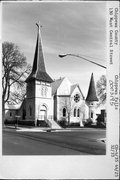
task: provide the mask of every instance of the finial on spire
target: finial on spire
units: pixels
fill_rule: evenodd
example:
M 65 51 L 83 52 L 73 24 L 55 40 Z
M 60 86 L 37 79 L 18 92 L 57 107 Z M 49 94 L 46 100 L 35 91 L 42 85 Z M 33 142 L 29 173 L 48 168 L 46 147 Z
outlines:
M 38 23 L 36 23 L 37 26 L 39 30 L 42 26 L 39 20 Z
M 43 53 L 42 48 L 42 44 L 41 40 L 40 29 L 42 26 L 40 22 L 40 21 L 37 23 L 36 24 L 38 28 L 37 37 L 35 52 L 34 58 L 32 71 L 30 75 L 28 77 L 26 81 L 27 82 L 34 80 L 37 80 L 45 82 L 49 82 L 49 83 L 53 82 L 53 81 L 49 75 L 47 74 L 45 66 Z

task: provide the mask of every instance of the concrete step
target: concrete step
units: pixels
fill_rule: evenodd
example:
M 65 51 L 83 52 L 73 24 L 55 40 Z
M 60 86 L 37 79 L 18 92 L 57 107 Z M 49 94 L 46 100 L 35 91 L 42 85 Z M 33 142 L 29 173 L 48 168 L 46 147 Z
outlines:
M 54 129 L 62 129 L 62 128 L 57 122 L 52 119 L 51 119 L 47 121 L 51 122 L 50 123 L 51 128 Z

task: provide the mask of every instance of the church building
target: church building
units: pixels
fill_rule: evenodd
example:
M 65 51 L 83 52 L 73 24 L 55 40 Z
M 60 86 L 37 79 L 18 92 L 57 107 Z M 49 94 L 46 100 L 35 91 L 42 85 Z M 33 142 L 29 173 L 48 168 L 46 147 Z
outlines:
M 37 24 L 38 31 L 37 32 L 37 38 L 35 51 L 33 65 L 32 70 L 30 74 L 26 80 L 27 86 L 26 92 L 26 96 L 24 100 L 20 106 L 16 108 L 12 105 L 6 106 L 6 119 L 15 119 L 15 115 L 19 116 L 19 120 L 24 121 L 33 121 L 35 126 L 40 126 L 43 121 L 52 128 L 57 128 L 57 129 L 61 128 L 58 122 L 64 120 L 68 122 L 69 124 L 74 123 L 79 123 L 83 127 L 83 122 L 87 119 L 91 118 L 94 122 L 97 116 L 96 111 L 98 99 L 96 93 L 93 74 L 92 74 L 89 87 L 88 94 L 86 100 L 78 84 L 72 84 L 67 77 L 61 78 L 57 80 L 53 81 L 53 80 L 46 71 L 45 62 L 43 54 L 41 38 L 40 30 L 40 26 L 41 25 Z

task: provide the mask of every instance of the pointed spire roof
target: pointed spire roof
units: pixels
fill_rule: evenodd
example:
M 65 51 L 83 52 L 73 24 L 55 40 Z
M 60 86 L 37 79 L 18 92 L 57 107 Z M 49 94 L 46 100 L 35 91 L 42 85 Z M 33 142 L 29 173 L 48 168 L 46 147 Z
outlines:
M 31 74 L 30 74 L 26 80 L 26 82 L 28 82 L 36 79 L 37 80 L 52 83 L 50 82 L 54 82 L 53 81 L 49 75 L 47 74 L 45 66 L 43 53 L 42 46 L 40 31 L 40 27 L 41 27 L 40 23 L 36 23 L 36 24 L 38 28 L 37 39 L 35 52 L 34 57 L 33 65 Z
M 86 101 L 89 102 L 94 101 L 98 101 L 98 99 L 96 93 L 94 80 L 93 73 L 92 73 L 90 82 L 87 96 Z

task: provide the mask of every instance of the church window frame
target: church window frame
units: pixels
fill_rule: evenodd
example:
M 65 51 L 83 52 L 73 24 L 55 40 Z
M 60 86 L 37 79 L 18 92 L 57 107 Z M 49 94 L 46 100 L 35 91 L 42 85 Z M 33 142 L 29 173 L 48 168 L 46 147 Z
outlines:
M 22 114 L 22 119 L 25 120 L 26 115 L 26 111 L 27 110 L 23 109 Z
M 12 117 L 12 112 L 10 110 L 10 117 Z
M 32 115 L 32 108 L 33 107 L 29 106 L 29 113 L 31 117 Z
M 66 117 L 66 108 L 64 107 L 62 111 L 63 117 Z
M 93 118 L 93 112 L 91 112 L 91 118 Z
M 74 100 L 77 104 L 80 100 L 80 95 L 78 93 L 74 95 Z
M 74 117 L 76 117 L 76 115 L 77 109 L 75 107 L 73 113 Z
M 77 109 L 77 117 L 80 117 L 80 109 Z

